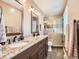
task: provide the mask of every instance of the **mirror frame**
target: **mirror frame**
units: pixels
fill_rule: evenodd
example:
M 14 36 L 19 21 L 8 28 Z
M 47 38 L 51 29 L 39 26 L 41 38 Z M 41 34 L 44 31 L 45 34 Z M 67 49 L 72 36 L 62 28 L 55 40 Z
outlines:
M 37 33 L 39 33 L 38 22 L 39 24 L 38 20 L 38 18 L 39 20 L 38 15 L 35 14 L 35 13 L 31 11 L 31 32 L 32 34 Z M 37 19 L 36 23 L 37 21 L 37 25 L 36 28 L 37 26 L 36 32 L 32 32 L 32 24 L 33 18 L 32 18 L 34 13 L 34 15 L 36 15 Z
M 20 11 L 21 13 L 21 32 L 9 33 L 7 33 L 8 29 L 7 31 L 7 25 L 5 25 L 5 29 L 6 35 L 7 36 L 19 35 L 23 35 L 23 28 L 22 30 L 23 24 L 23 10 L 21 10 L 7 3 L 5 4 L 7 4 Z M 16 2 L 21 5 L 20 3 L 15 0 L 15 2 Z

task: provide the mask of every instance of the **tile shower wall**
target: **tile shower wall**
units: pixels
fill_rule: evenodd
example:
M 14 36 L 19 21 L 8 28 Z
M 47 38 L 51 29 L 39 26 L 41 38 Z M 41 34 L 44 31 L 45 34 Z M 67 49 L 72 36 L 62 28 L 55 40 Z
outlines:
M 50 41 L 52 41 L 53 46 L 56 46 L 63 45 L 62 40 L 63 42 L 63 34 L 62 21 L 62 16 L 51 16 L 53 17 L 49 17 L 47 18 L 48 24 L 47 22 L 48 26 L 50 23 L 51 27 L 49 28 L 48 29 L 48 36 L 50 37 L 48 37 Z

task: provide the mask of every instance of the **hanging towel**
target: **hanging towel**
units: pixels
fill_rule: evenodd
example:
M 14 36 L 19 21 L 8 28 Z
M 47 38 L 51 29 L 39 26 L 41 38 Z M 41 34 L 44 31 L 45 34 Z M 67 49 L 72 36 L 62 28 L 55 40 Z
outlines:
M 7 40 L 5 31 L 5 27 L 4 18 L 2 14 L 2 18 L 0 24 L 0 44 L 2 42 L 6 42 Z
M 69 43 L 68 50 L 68 54 L 69 56 L 73 55 L 73 51 L 74 47 L 73 44 L 74 46 L 74 40 L 75 36 L 73 35 L 75 35 L 74 30 L 74 25 L 76 21 L 75 19 L 71 24 L 72 25 L 70 29 L 71 29 L 70 32 Z

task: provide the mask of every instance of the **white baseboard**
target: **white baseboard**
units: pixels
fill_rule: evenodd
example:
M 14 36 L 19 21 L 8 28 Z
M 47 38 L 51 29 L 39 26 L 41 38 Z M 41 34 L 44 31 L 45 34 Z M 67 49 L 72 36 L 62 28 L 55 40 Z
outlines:
M 62 47 L 63 49 L 63 45 L 52 45 L 52 47 Z

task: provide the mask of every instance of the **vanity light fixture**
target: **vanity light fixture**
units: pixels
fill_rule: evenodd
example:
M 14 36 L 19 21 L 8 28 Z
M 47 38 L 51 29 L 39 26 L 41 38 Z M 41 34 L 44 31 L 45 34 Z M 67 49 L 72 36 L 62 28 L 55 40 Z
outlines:
M 22 5 L 24 1 L 25 2 L 27 0 L 14 0 L 17 2 Z
M 33 11 L 33 8 L 29 7 L 29 10 L 30 12 Z
M 24 3 L 26 0 L 23 0 Z
M 17 11 L 13 8 L 12 8 L 9 10 L 13 13 L 15 13 Z
M 30 11 L 31 11 L 37 14 L 38 15 L 40 15 L 40 12 L 36 9 L 34 7 L 30 7 L 29 10 Z
M 33 11 L 35 11 L 35 8 L 32 8 Z

